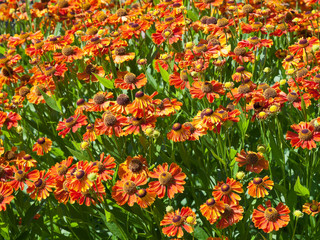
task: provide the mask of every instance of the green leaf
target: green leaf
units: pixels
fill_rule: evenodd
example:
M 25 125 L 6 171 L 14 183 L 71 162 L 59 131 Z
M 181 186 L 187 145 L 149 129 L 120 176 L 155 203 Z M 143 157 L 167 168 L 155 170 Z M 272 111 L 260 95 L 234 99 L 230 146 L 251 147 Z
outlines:
M 297 194 L 299 196 L 309 196 L 310 194 L 309 190 L 305 187 L 306 186 L 301 185 L 299 175 L 294 186 L 294 190 Z
M 0 46 L 0 54 L 4 54 L 5 52 L 5 48 Z
M 55 25 L 54 35 L 57 36 L 61 35 L 61 32 L 62 22 L 57 22 L 56 27 Z
M 39 88 L 38 89 L 41 93 L 44 99 L 48 105 L 49 107 L 58 112 L 62 112 L 61 110 L 61 106 L 59 106 L 57 102 L 52 98 L 49 96 Z
M 197 226 L 198 227 L 195 227 L 194 231 L 194 235 L 196 239 L 202 239 L 204 240 L 208 238 L 209 237 L 208 235 L 201 227 Z
M 193 21 L 197 21 L 198 19 L 198 17 L 196 13 L 192 10 L 188 10 L 187 13 L 188 17 Z
M 67 146 L 66 145 L 67 149 L 71 152 L 71 154 L 79 160 L 89 160 L 89 158 L 88 154 L 84 151 L 83 152 L 77 151 L 72 149 Z
M 159 67 L 161 75 L 164 81 L 168 83 L 169 81 L 169 74 L 165 69 L 164 70 L 160 64 L 159 63 Z
M 113 81 L 110 80 L 106 78 L 100 76 L 94 73 L 93 73 L 94 75 L 99 81 L 102 85 L 109 89 L 114 89 Z

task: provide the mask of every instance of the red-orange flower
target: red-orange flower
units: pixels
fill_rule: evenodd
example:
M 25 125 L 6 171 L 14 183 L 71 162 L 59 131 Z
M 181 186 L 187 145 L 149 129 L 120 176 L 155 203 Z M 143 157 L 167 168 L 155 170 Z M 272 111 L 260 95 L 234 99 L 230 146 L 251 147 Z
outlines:
M 57 127 L 57 131 L 63 130 L 58 134 L 59 136 L 61 135 L 63 139 L 72 129 L 72 132 L 76 132 L 81 126 L 87 125 L 87 120 L 86 122 L 87 117 L 84 115 L 74 115 L 66 119 L 63 120 L 65 121 L 60 121 Z
M 63 160 L 59 163 L 56 163 L 54 166 L 50 168 L 50 176 L 55 179 L 62 180 L 65 178 L 68 171 L 68 168 L 71 166 L 73 159 L 72 155 L 71 157 L 70 155 L 67 159 Z
M 13 180 L 7 183 L 12 186 L 15 191 L 16 191 L 19 189 L 24 190 L 24 187 L 26 183 L 28 186 L 32 186 L 33 183 L 30 181 L 36 181 L 39 177 L 39 172 L 38 170 L 34 170 L 29 172 L 30 168 L 31 167 L 24 167 L 21 165 L 19 165 L 17 169 L 15 166 L 13 166 L 14 172 Z
M 172 130 L 167 134 L 167 138 L 175 142 L 182 142 L 188 140 L 189 137 L 191 133 L 190 134 L 189 126 L 184 124 L 185 125 L 183 125 L 179 123 L 175 123 L 174 125 L 173 123 Z
M 105 112 L 102 117 L 102 119 L 96 119 L 94 127 L 97 134 L 97 135 L 101 135 L 104 134 L 110 136 L 108 137 L 112 137 L 113 134 L 117 137 L 121 136 L 123 131 L 122 132 L 122 127 L 126 126 L 128 123 L 128 118 L 118 114 L 116 115 L 115 115 L 110 112 Z
M 220 82 L 213 80 L 211 81 L 205 82 L 197 81 L 193 82 L 192 87 L 190 87 L 190 93 L 192 98 L 196 98 L 201 99 L 206 96 L 209 102 L 211 103 L 213 102 L 215 98 L 220 98 L 220 95 L 223 95 L 225 92 L 223 88 L 223 84 L 220 83 Z
M 93 99 L 89 99 L 88 105 L 89 103 L 90 107 L 87 111 L 92 111 L 96 112 L 107 111 L 111 103 L 112 102 L 108 100 L 114 97 L 112 92 L 102 92 L 100 91 L 94 95 Z
M 47 153 L 51 150 L 52 142 L 51 140 L 46 137 L 42 137 L 37 140 L 37 141 L 34 145 L 32 151 L 37 152 L 37 155 L 41 156 L 45 153 Z
M 286 140 L 290 140 L 292 146 L 296 148 L 301 147 L 304 149 L 307 148 L 310 150 L 317 147 L 315 142 L 319 142 L 320 140 L 320 132 L 315 132 L 313 127 L 310 123 L 306 122 L 301 122 L 298 124 L 294 124 L 290 127 L 298 133 L 294 133 L 290 131 L 287 132 L 286 136 Z
M 138 190 L 136 194 L 137 194 L 137 204 L 142 208 L 147 208 L 147 207 L 152 205 L 155 200 L 157 196 L 157 194 L 148 188 L 146 189 L 142 189 Z
M 9 204 L 14 198 L 13 194 L 12 196 L 13 190 L 13 188 L 8 184 L 4 182 L 0 182 L 0 211 L 5 211 L 6 209 L 6 204 Z
M 169 237 L 177 236 L 179 238 L 183 237 L 184 233 L 183 234 L 183 229 L 187 231 L 188 233 L 192 233 L 193 231 L 193 226 L 188 225 L 186 221 L 187 217 L 192 216 L 195 220 L 196 216 L 195 213 L 188 207 L 183 207 L 180 212 L 180 210 L 179 209 L 175 211 L 167 213 L 164 217 L 165 218 L 161 221 L 160 226 L 167 226 L 162 229 L 163 234 L 167 235 Z M 166 225 L 171 225 L 169 226 Z
M 230 204 L 225 204 L 225 208 L 223 213 L 221 214 L 221 218 L 218 223 L 217 226 L 219 229 L 223 229 L 236 223 L 242 220 L 244 211 L 243 207 L 237 204 L 232 203 Z
M 82 191 L 84 192 L 88 190 L 95 183 L 88 179 L 88 175 L 91 173 L 97 173 L 99 168 L 95 165 L 91 164 L 86 161 L 80 161 L 75 165 L 73 165 L 69 170 L 70 174 L 69 176 L 69 172 L 67 175 L 69 180 L 70 186 L 69 184 L 70 189 L 74 190 L 75 191 Z
M 182 172 L 182 169 L 176 164 L 175 163 L 171 163 L 170 168 L 168 168 L 168 164 L 164 163 L 163 165 L 158 165 L 156 169 L 154 167 L 153 172 L 149 172 L 149 177 L 158 179 L 158 181 L 151 182 L 150 181 L 149 186 L 152 191 L 156 192 L 159 198 L 163 198 L 165 195 L 167 189 L 167 194 L 170 199 L 172 199 L 176 193 L 181 193 L 185 190 L 183 186 L 185 183 L 184 179 L 186 178 L 186 174 Z
M 96 201 L 102 202 L 103 201 L 103 197 L 105 194 L 105 189 L 103 184 L 99 180 L 95 182 L 95 183 L 91 188 L 84 191 L 76 191 L 72 189 L 70 191 L 70 197 L 71 201 L 76 201 L 80 204 L 79 205 L 85 204 L 86 206 L 90 206 L 91 204 L 96 205 Z
M 32 199 L 36 199 L 39 201 L 48 197 L 49 197 L 49 192 L 52 192 L 52 188 L 54 187 L 54 179 L 50 177 L 50 172 L 47 172 L 46 175 L 44 170 L 39 172 L 39 176 L 37 180 L 33 182 L 33 184 L 32 185 L 28 187 L 27 191 Z
M 225 207 L 225 203 L 222 201 L 217 201 L 213 198 L 209 198 L 205 203 L 200 206 L 200 210 L 203 216 L 207 217 L 205 218 L 211 223 L 209 224 L 214 224 L 219 218 L 224 211 Z
M 92 163 L 92 165 L 96 165 L 98 167 L 98 171 L 99 177 L 98 175 L 98 180 L 101 180 L 106 181 L 112 179 L 113 173 L 114 175 L 114 170 L 113 170 L 116 166 L 115 159 L 109 155 L 108 154 L 105 158 L 105 153 L 101 153 L 100 156 L 100 161 L 96 161 Z
M 248 194 L 253 197 L 256 198 L 262 198 L 269 194 L 270 193 L 266 190 L 272 190 L 274 183 L 272 180 L 267 180 L 270 178 L 267 176 L 263 177 L 265 178 L 255 177 L 248 185 Z
M 259 205 L 258 208 L 253 210 L 252 219 L 254 223 L 255 227 L 256 227 L 263 230 L 264 232 L 268 233 L 273 231 L 277 231 L 281 228 L 287 226 L 290 220 L 290 216 L 289 215 L 290 211 L 288 207 L 281 202 L 278 204 L 276 208 L 273 208 L 270 201 L 267 201 L 266 204 L 267 208 L 263 207 L 263 205 Z
M 148 182 L 146 176 L 140 175 L 136 176 L 138 177 L 133 176 L 129 177 L 130 176 L 125 176 L 120 180 L 118 180 L 114 186 L 112 188 L 112 198 L 120 205 L 124 205 L 127 201 L 129 206 L 133 206 L 136 201 L 137 203 L 137 195 L 136 195 L 138 191 L 136 187 L 144 185 Z
M 120 88 L 125 90 L 129 89 L 132 90 L 137 88 L 138 89 L 146 85 L 147 81 L 145 74 L 141 73 L 140 75 L 136 76 L 135 74 L 128 72 L 122 77 L 124 78 L 117 78 L 114 83 L 115 87 Z
M 235 159 L 238 164 L 239 167 L 246 166 L 246 171 L 254 172 L 256 173 L 260 173 L 263 169 L 268 170 L 269 168 L 269 163 L 264 157 L 262 153 L 257 153 L 250 151 L 246 152 L 243 150 L 241 150 L 241 154 L 237 153 L 237 157 Z
M 146 158 L 145 158 L 141 155 L 140 155 L 132 157 L 130 156 L 127 157 L 125 162 L 121 163 L 119 166 L 118 174 L 120 178 L 122 178 L 126 175 L 132 176 L 136 176 L 141 175 L 148 176 L 148 164 Z
M 241 197 L 237 194 L 235 193 L 241 193 L 243 192 L 242 185 L 241 183 L 233 179 L 228 177 L 226 183 L 222 182 L 224 181 L 218 182 L 218 183 L 214 188 L 212 194 L 217 201 L 222 200 L 224 203 L 231 204 L 231 203 L 238 204 L 238 203 L 241 199 Z
M 314 200 L 313 199 L 311 203 L 305 203 L 303 206 L 303 212 L 307 213 L 306 214 L 314 216 L 320 212 L 320 202 L 318 202 Z

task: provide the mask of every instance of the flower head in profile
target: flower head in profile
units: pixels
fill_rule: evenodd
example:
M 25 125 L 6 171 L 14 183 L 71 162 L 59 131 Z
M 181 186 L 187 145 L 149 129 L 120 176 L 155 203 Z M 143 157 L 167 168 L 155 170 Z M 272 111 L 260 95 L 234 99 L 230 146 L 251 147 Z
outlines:
M 225 203 L 222 201 L 217 201 L 213 198 L 209 198 L 206 202 L 200 206 L 200 210 L 203 216 L 207 217 L 205 218 L 211 223 L 209 224 L 214 224 L 219 218 L 224 211 L 225 207 Z
M 256 227 L 263 230 L 264 232 L 268 233 L 273 231 L 277 231 L 281 228 L 287 226 L 290 220 L 290 216 L 289 215 L 290 211 L 288 207 L 281 202 L 278 204 L 276 208 L 273 208 L 269 199 L 266 203 L 267 208 L 266 209 L 263 205 L 259 205 L 258 208 L 253 210 L 252 219 L 254 223 L 255 227 Z
M 166 191 L 169 198 L 172 199 L 176 193 L 181 193 L 185 190 L 183 186 L 185 183 L 184 179 L 186 178 L 186 174 L 182 172 L 182 170 L 177 164 L 173 163 L 171 163 L 170 168 L 167 163 L 162 164 L 164 165 L 158 165 L 158 167 L 154 168 L 152 172 L 149 172 L 149 177 L 159 179 L 156 181 L 150 182 L 149 185 L 150 189 L 157 193 L 157 194 L 159 198 L 163 198 L 165 195 Z
M 184 234 L 183 229 L 189 233 L 193 233 L 193 227 L 192 225 L 187 223 L 187 218 L 191 216 L 196 220 L 196 216 L 194 212 L 188 207 L 183 207 L 180 212 L 180 210 L 179 209 L 175 211 L 170 212 L 165 215 L 163 220 L 161 221 L 160 226 L 167 226 L 162 229 L 163 234 L 164 234 L 169 237 L 173 237 L 176 236 L 179 238 L 183 237 Z
M 238 203 L 241 199 L 241 197 L 236 193 L 243 193 L 242 184 L 234 179 L 232 178 L 227 178 L 227 179 L 226 183 L 222 182 L 222 181 L 217 184 L 214 188 L 212 194 L 217 201 L 221 200 L 225 203 L 231 204 L 230 203 L 238 204 Z
M 191 133 L 190 132 L 190 127 L 187 125 L 178 123 L 174 123 L 176 124 L 173 124 L 172 129 L 167 135 L 167 138 L 175 142 L 182 142 L 188 140 Z
M 13 194 L 12 196 L 13 190 L 13 188 L 8 184 L 4 182 L 0 182 L 0 211 L 6 211 L 6 205 L 10 203 L 14 198 Z
M 86 119 L 88 118 L 84 115 L 74 115 L 66 119 L 63 120 L 65 121 L 60 121 L 57 127 L 57 131 L 63 130 L 58 134 L 59 136 L 61 135 L 63 139 L 72 129 L 72 132 L 76 132 L 80 127 L 88 124 L 88 123 Z
M 225 204 L 224 211 L 221 215 L 221 217 L 217 225 L 217 226 L 219 229 L 223 229 L 234 224 L 238 223 L 243 218 L 243 214 L 244 210 L 243 207 L 237 204 L 232 203 L 230 204 Z
M 287 140 L 290 140 L 291 145 L 296 148 L 300 147 L 304 149 L 306 148 L 310 150 L 317 147 L 315 142 L 319 142 L 320 140 L 320 132 L 316 132 L 314 128 L 310 123 L 306 122 L 300 122 L 299 124 L 295 124 L 291 125 L 291 128 L 298 133 L 296 133 L 289 131 L 287 132 L 286 137 Z

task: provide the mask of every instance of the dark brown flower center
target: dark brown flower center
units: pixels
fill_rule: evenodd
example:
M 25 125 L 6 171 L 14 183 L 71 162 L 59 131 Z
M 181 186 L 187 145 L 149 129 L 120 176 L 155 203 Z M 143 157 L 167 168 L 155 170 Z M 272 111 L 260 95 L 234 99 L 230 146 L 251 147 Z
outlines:
M 177 131 L 179 131 L 182 127 L 183 126 L 179 123 L 175 123 L 174 125 L 173 123 L 172 130 Z
M 43 85 L 39 85 L 35 87 L 35 92 L 37 96 L 41 96 L 42 94 L 40 91 L 40 90 L 44 92 L 45 94 L 47 92 L 46 87 Z
M 97 73 L 97 71 L 94 65 L 90 64 L 88 64 L 85 69 L 85 73 L 89 74 L 87 75 L 92 75 L 93 73 Z
M 130 181 L 126 181 L 123 186 L 123 191 L 128 194 L 131 195 L 135 194 L 137 190 L 136 188 L 136 184 L 134 182 L 129 180 Z
M 170 172 L 165 172 L 161 173 L 159 177 L 159 181 L 161 185 L 168 185 L 173 182 L 174 179 L 173 178 Z
M 237 47 L 234 49 L 234 53 L 238 56 L 244 56 L 246 53 L 246 49 L 242 47 Z
M 242 11 L 244 14 L 248 14 L 253 12 L 254 8 L 249 4 L 247 4 L 243 6 Z
M 298 77 L 302 77 L 305 76 L 308 72 L 309 71 L 305 68 L 301 68 L 296 72 L 296 76 Z
M 15 179 L 18 181 L 24 181 L 26 177 L 27 176 L 25 172 L 21 170 L 18 170 L 15 174 Z
M 23 83 L 26 83 L 30 80 L 31 76 L 27 74 L 25 74 L 20 77 L 20 81 Z
M 229 21 L 225 18 L 220 18 L 222 19 L 218 19 L 217 22 L 217 26 L 220 27 L 224 27 L 228 25 L 229 23 Z
M 298 96 L 296 92 L 290 92 L 287 97 L 289 102 L 293 102 L 297 101 L 299 97 Z
M 259 43 L 260 41 L 261 40 L 257 37 L 252 37 L 248 39 L 251 44 L 255 44 L 254 45 Z
M 253 183 L 256 185 L 258 185 L 262 183 L 263 182 L 262 178 L 258 177 L 257 177 L 253 179 Z
M 117 119 L 113 114 L 109 113 L 110 114 L 106 114 L 104 117 L 104 123 L 105 125 L 110 127 L 115 125 L 117 123 Z
M 130 102 L 130 101 L 129 97 L 125 94 L 120 94 L 117 98 L 117 100 L 116 100 L 119 105 L 124 106 L 128 105 Z
M 68 170 L 67 166 L 63 164 L 61 164 L 57 167 L 57 171 L 58 175 L 62 176 L 66 174 Z
M 4 153 L 4 158 L 9 161 L 15 159 L 16 156 L 14 152 L 12 151 L 8 151 Z
M 58 7 L 63 8 L 65 8 L 69 6 L 69 5 L 68 1 L 64 0 L 60 0 L 58 3 Z
M 133 159 L 129 164 L 128 168 L 134 173 L 137 173 L 142 170 L 143 166 L 142 162 L 137 159 Z
M 207 206 L 213 206 L 216 202 L 214 198 L 211 198 L 206 201 Z
M 141 189 L 137 191 L 137 193 L 138 197 L 142 198 L 146 196 L 147 194 L 147 193 L 146 189 Z
M 273 98 L 277 96 L 277 94 L 276 90 L 270 87 L 266 89 L 265 89 L 263 94 L 266 99 Z
M 250 92 L 250 88 L 247 84 L 243 84 L 239 86 L 238 89 L 238 93 L 241 94 L 249 93 Z
M 27 161 L 32 159 L 32 156 L 28 154 L 27 154 L 22 158 Z
M 54 74 L 56 72 L 56 68 L 51 66 L 50 66 L 46 68 L 45 69 L 45 74 L 46 76 L 50 76 Z
M 119 48 L 115 48 L 115 54 L 119 56 L 125 55 L 126 53 L 125 47 L 117 47 Z
M 96 93 L 93 99 L 94 102 L 99 105 L 104 103 L 106 101 L 105 96 L 105 95 L 101 93 L 97 93 L 97 95 Z
M 45 139 L 43 136 L 41 139 L 40 137 L 37 141 L 38 145 L 39 143 L 40 145 L 45 143 Z
M 313 131 L 311 131 L 308 129 L 302 129 L 299 133 L 299 138 L 304 141 L 308 141 L 312 139 L 313 135 Z
M 79 181 L 80 180 L 85 176 L 85 171 L 84 171 L 81 169 L 80 169 L 76 171 L 76 177 Z
M 76 119 L 72 118 L 74 117 L 68 117 L 70 118 L 66 119 L 65 124 L 67 128 L 71 128 L 72 127 L 76 124 Z
M 2 70 L 2 74 L 6 77 L 11 77 L 12 76 L 14 72 L 12 68 L 10 67 L 3 67 Z
M 185 125 L 183 126 L 189 127 L 189 130 L 191 134 L 195 132 L 196 130 L 196 129 L 192 123 L 188 122 L 187 122 L 183 124 Z
M 137 82 L 137 79 L 135 74 L 131 73 L 127 73 L 124 77 L 124 81 L 128 84 L 133 84 Z
M 213 114 L 213 110 L 209 108 L 205 109 L 201 112 L 201 118 L 204 118 L 206 116 L 211 116 Z
M 224 214 L 223 212 L 222 214 L 222 218 L 229 218 L 233 213 L 233 209 L 229 206 L 231 205 L 225 204 Z
M 236 72 L 240 73 L 244 71 L 246 69 L 242 66 L 238 66 L 240 67 L 237 67 Z
M 0 192 L 0 205 L 2 203 L 5 198 Z
M 25 97 L 29 92 L 30 94 L 30 89 L 27 87 L 24 86 L 20 88 L 19 91 L 19 95 L 23 97 Z
M 72 46 L 66 45 L 68 46 L 63 47 L 62 50 L 62 54 L 65 56 L 69 56 L 74 54 L 74 50 Z
M 172 221 L 174 225 L 174 226 L 178 226 L 182 225 L 182 224 L 184 220 L 180 215 L 175 215 L 172 219 Z
M 122 8 L 121 8 L 117 10 L 116 13 L 117 16 L 120 17 L 126 16 L 127 14 L 126 10 Z
M 224 195 L 225 194 L 229 194 L 229 193 L 231 190 L 231 188 L 229 184 L 223 183 L 225 184 L 222 184 L 220 188 Z
M 270 207 L 271 208 L 267 208 L 264 213 L 264 215 L 267 219 L 269 221 L 274 222 L 278 220 L 279 216 L 279 215 L 278 211 L 274 208 Z
M 105 168 L 104 164 L 99 161 L 97 161 L 92 164 L 95 165 L 98 167 L 98 173 L 100 174 L 104 172 Z
M 300 48 L 304 48 L 308 46 L 309 44 L 307 39 L 301 39 L 298 43 L 298 44 Z
M 246 159 L 248 163 L 253 165 L 253 164 L 257 163 L 259 159 L 257 154 L 253 153 L 249 153 L 246 157 Z
M 213 85 L 209 82 L 204 82 L 201 88 L 201 91 L 204 93 L 212 93 L 213 91 Z
M 270 86 L 266 83 L 262 83 L 258 85 L 257 89 L 260 89 L 265 90 L 269 88 Z
M 140 98 L 144 96 L 144 93 L 142 91 L 138 91 L 135 95 L 136 98 Z
M 85 102 L 85 100 L 81 98 L 81 99 L 78 100 L 76 104 L 78 105 L 76 106 L 80 106 L 84 104 Z
M 44 188 L 45 184 L 45 180 L 44 180 L 40 178 L 35 182 L 34 183 L 36 187 L 41 189 Z

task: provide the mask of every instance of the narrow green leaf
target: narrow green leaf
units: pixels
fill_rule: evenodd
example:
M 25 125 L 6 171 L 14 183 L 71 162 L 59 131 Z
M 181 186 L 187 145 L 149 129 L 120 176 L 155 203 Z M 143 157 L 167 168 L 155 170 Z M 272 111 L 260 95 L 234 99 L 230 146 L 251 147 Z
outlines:
M 0 46 L 0 54 L 4 54 L 5 52 L 5 48 Z
M 201 227 L 197 226 L 198 227 L 195 227 L 194 231 L 194 235 L 196 239 L 207 239 L 209 236 L 208 235 Z
M 100 76 L 94 73 L 93 73 L 102 85 L 109 89 L 114 89 L 113 81 L 109 80 L 106 78 Z
M 165 69 L 164 70 L 160 64 L 159 63 L 159 67 L 161 75 L 164 81 L 168 83 L 169 81 L 169 74 Z
M 67 146 L 66 145 L 67 149 L 71 152 L 71 154 L 79 160 L 89 160 L 89 158 L 88 154 L 84 151 L 83 152 L 77 151 L 72 149 Z
M 62 112 L 61 110 L 61 106 L 59 106 L 59 105 L 54 99 L 49 96 L 39 88 L 38 88 L 47 104 L 48 104 L 49 107 L 58 112 Z
M 193 21 L 197 21 L 198 19 L 198 17 L 196 13 L 192 10 L 188 10 L 187 13 L 188 17 Z
M 309 196 L 310 194 L 309 190 L 305 187 L 306 186 L 301 185 L 299 175 L 294 186 L 294 191 L 298 194 L 296 195 L 303 196 Z

